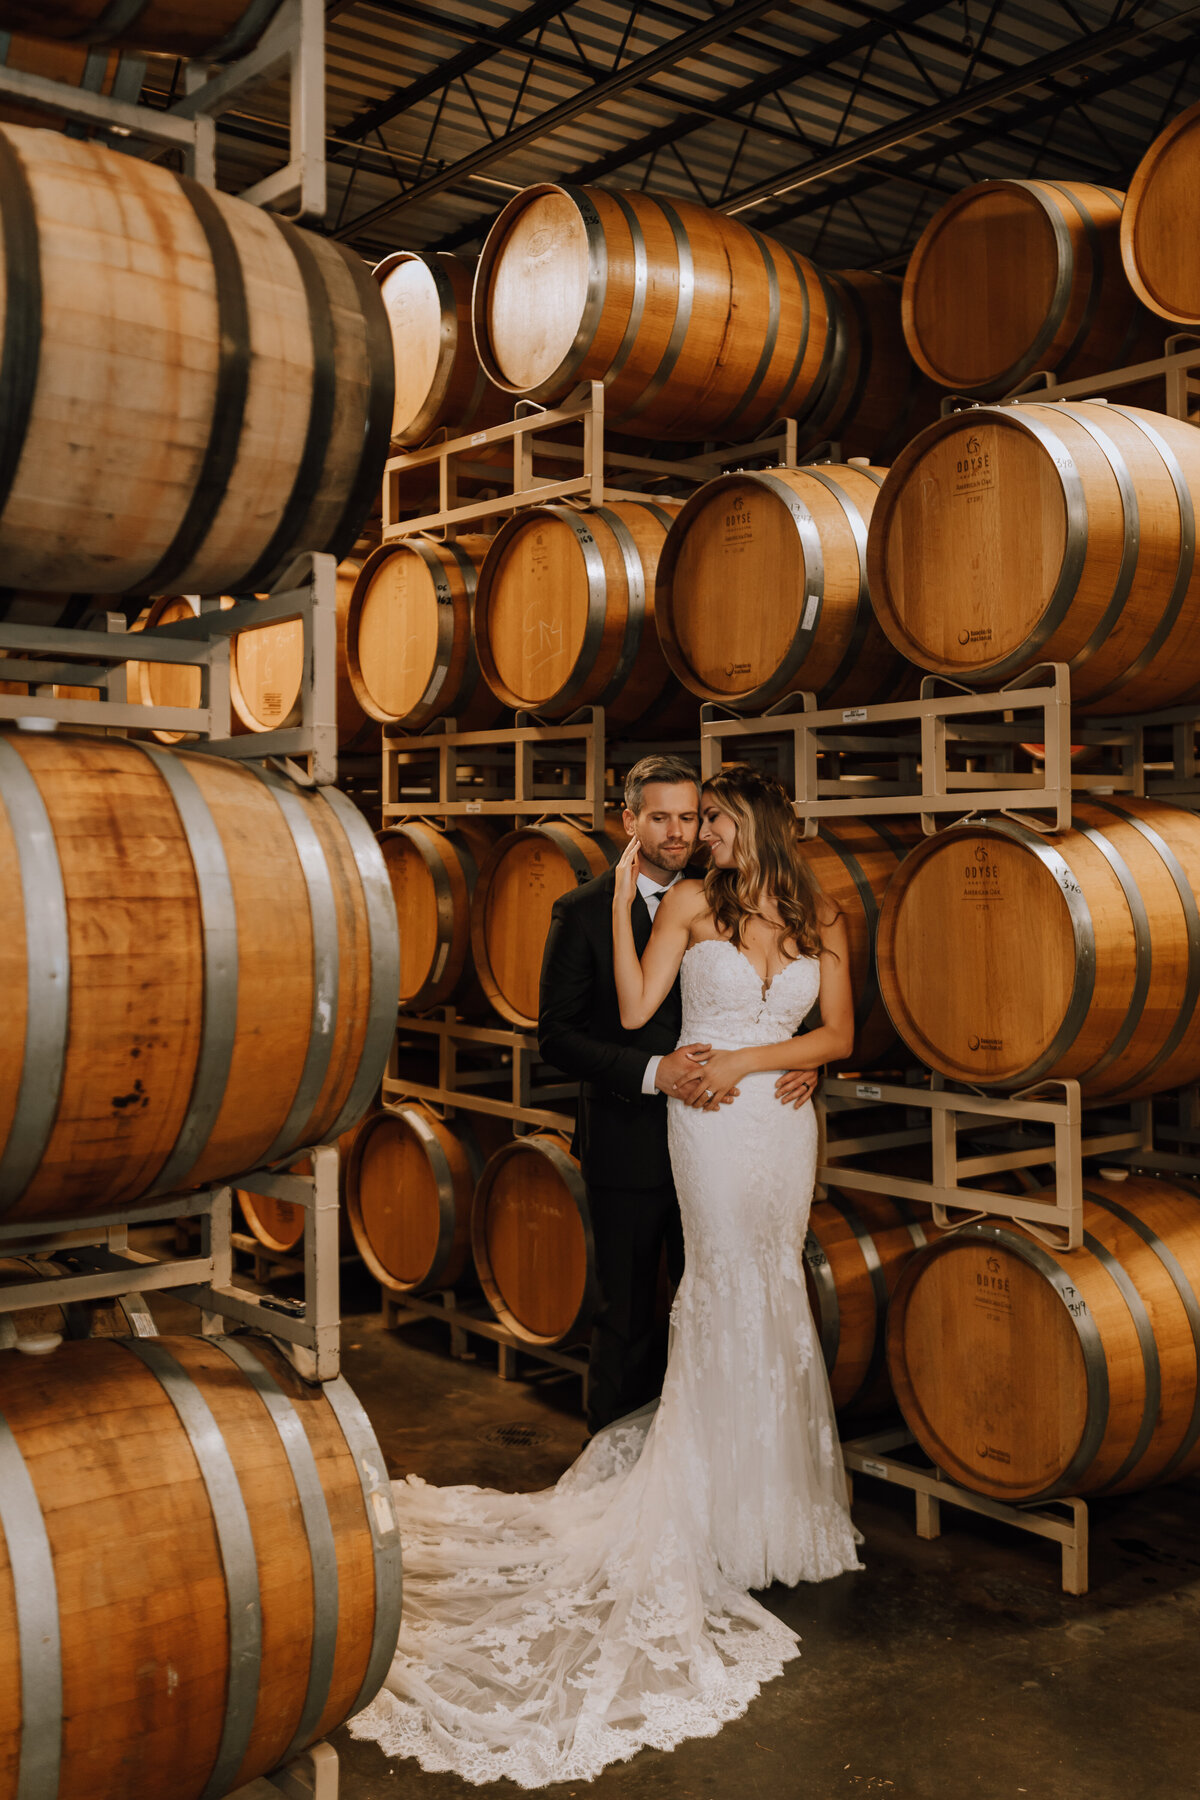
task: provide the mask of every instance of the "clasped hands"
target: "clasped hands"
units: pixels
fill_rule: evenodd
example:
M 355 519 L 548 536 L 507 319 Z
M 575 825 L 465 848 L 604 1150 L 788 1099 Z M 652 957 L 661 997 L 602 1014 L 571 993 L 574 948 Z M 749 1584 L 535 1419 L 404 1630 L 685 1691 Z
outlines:
M 738 1082 L 749 1070 L 744 1053 L 736 1050 L 714 1050 L 711 1045 L 696 1043 L 680 1047 L 660 1060 L 654 1082 L 659 1090 L 692 1106 L 711 1111 L 733 1101 L 739 1094 Z M 797 1109 L 811 1099 L 818 1083 L 818 1070 L 791 1070 L 782 1074 L 775 1083 L 775 1093 L 778 1100 Z

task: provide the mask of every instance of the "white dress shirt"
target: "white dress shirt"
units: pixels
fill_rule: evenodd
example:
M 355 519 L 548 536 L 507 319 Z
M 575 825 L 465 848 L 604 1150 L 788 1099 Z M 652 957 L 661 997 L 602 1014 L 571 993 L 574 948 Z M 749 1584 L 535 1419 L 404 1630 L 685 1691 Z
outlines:
M 646 905 L 653 923 L 663 892 L 681 878 L 681 872 L 677 872 L 665 884 L 639 871 L 637 879 L 637 887 Z M 655 1080 L 662 1055 L 652 1055 L 648 1062 L 643 1076 L 642 1093 L 651 1097 L 657 1092 Z

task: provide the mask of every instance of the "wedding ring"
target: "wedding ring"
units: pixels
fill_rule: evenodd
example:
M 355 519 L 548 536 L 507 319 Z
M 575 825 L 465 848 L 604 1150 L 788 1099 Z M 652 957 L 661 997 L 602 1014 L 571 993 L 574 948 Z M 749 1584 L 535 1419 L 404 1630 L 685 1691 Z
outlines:
M 705 1090 L 705 1097 L 710 1100 L 714 1097 L 714 1090 Z

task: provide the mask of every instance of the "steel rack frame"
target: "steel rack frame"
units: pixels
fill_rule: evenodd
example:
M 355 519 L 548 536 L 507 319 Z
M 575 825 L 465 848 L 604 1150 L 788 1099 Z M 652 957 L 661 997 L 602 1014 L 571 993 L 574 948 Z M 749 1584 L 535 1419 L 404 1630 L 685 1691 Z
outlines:
M 339 1763 L 334 1747 L 325 1741 L 310 1747 L 296 1759 L 285 1766 L 234 1791 L 227 1800 L 333 1800 L 339 1795 Z
M 866 1110 L 901 1107 L 918 1121 L 892 1133 L 851 1132 L 827 1142 L 817 1180 L 828 1186 L 847 1186 L 931 1205 L 934 1223 L 942 1230 L 994 1216 L 1011 1220 L 1054 1249 L 1073 1251 L 1083 1243 L 1084 1158 L 1149 1167 L 1151 1158 L 1171 1156 L 1154 1150 L 1153 1103 L 1136 1102 L 1127 1118 L 1099 1105 L 1085 1113 L 1077 1080 L 1049 1081 L 1008 1096 L 950 1085 L 935 1072 L 924 1086 L 849 1076 L 825 1077 L 820 1092 L 828 1117 L 855 1121 Z M 1049 1163 L 1055 1170 L 1055 1199 L 998 1193 L 971 1185 L 972 1179 L 997 1173 L 1032 1169 Z M 901 1146 L 929 1146 L 931 1177 L 929 1181 L 858 1167 L 855 1157 Z M 978 1140 L 984 1132 L 996 1139 L 995 1149 L 981 1150 Z M 1169 1166 L 1180 1169 L 1186 1159 L 1175 1157 Z M 1188 1171 L 1200 1173 L 1200 1154 Z
M 397 1036 L 407 1033 L 430 1039 L 437 1056 L 437 1081 L 425 1082 L 396 1073 L 396 1046 L 381 1088 L 385 1109 L 413 1099 L 439 1110 L 441 1116 L 452 1117 L 455 1110 L 485 1114 L 531 1128 L 571 1132 L 574 1124 L 573 1104 L 579 1085 L 568 1081 L 535 1084 L 535 1071 L 542 1062 L 535 1034 L 518 1029 L 469 1024 L 458 1017 L 452 1005 L 425 1014 L 399 1013 Z M 480 1070 L 461 1070 L 458 1055 L 463 1048 L 494 1053 L 494 1066 Z M 549 1110 L 549 1102 L 565 1101 L 572 1110 Z M 509 1098 L 496 1096 L 506 1088 Z
M 848 1471 L 890 1483 L 914 1493 L 917 1537 L 932 1541 L 941 1535 L 941 1505 L 948 1504 L 971 1513 L 1001 1522 L 1025 1533 L 1056 1542 L 1061 1546 L 1061 1584 L 1064 1592 L 1080 1597 L 1088 1592 L 1089 1518 L 1087 1502 L 1077 1496 L 1023 1507 L 999 1502 L 956 1485 L 924 1457 L 918 1465 L 902 1454 L 916 1445 L 908 1428 L 902 1425 L 842 1443 L 842 1455 Z
M 1050 402 L 1101 396 L 1109 389 L 1119 389 L 1162 377 L 1165 384 L 1165 414 L 1183 421 L 1189 421 L 1189 400 L 1200 395 L 1200 336 L 1185 331 L 1165 337 L 1163 355 L 1135 365 L 1128 365 L 1085 378 L 1059 382 L 1052 371 L 1034 371 L 1000 401 L 981 402 L 954 393 L 944 396 L 940 408 L 943 416 L 979 404 L 1014 404 L 1022 400 Z
M 69 1251 L 83 1270 L 37 1284 L 37 1304 L 52 1305 L 120 1296 L 132 1289 L 145 1295 L 170 1289 L 202 1310 L 204 1334 L 219 1335 L 231 1325 L 251 1327 L 277 1339 L 291 1352 L 299 1374 L 307 1380 L 328 1381 L 339 1375 L 340 1338 L 338 1229 L 339 1163 L 337 1148 L 328 1145 L 289 1153 L 288 1163 L 310 1155 L 314 1174 L 304 1177 L 283 1169 L 258 1169 L 225 1183 L 93 1217 L 0 1224 L 0 1252 L 6 1255 L 47 1255 Z M 257 1294 L 238 1285 L 233 1263 L 232 1198 L 236 1186 L 304 1207 L 304 1299 L 295 1301 Z M 198 1219 L 201 1242 L 197 1255 L 158 1257 L 129 1246 L 129 1229 L 160 1220 Z M 28 1284 L 0 1285 L 0 1314 L 24 1310 L 31 1304 Z
M 777 467 L 798 462 L 801 442 L 795 420 L 785 420 L 757 441 L 678 459 L 652 457 L 614 446 L 605 436 L 604 384 L 583 383 L 562 404 L 548 409 L 530 401 L 516 401 L 513 420 L 463 436 L 392 454 L 386 464 L 383 479 L 383 543 L 420 533 L 460 531 L 475 524 L 534 505 L 573 501 L 589 506 L 651 499 L 656 490 L 617 481 L 622 474 L 647 482 L 661 480 L 701 484 L 726 468 L 764 460 Z M 405 506 L 404 492 L 423 471 L 437 472 L 438 508 L 422 513 Z M 581 463 L 579 475 L 537 475 L 534 457 Z M 511 470 L 502 463 L 473 461 L 480 451 L 512 445 Z M 492 490 L 474 500 L 459 500 L 459 479 L 466 476 Z M 544 437 L 544 433 L 582 426 L 582 445 Z M 497 491 L 497 484 L 512 483 L 506 491 Z
M 286 166 L 242 191 L 239 197 L 252 204 L 288 209 L 297 222 L 322 223 L 326 212 L 324 7 L 321 0 L 284 0 L 256 46 L 219 69 L 200 59 L 185 62 L 183 97 L 162 109 L 6 67 L 0 68 L 0 93 L 26 107 L 52 112 L 105 135 L 109 148 L 154 159 L 171 149 L 182 153 L 185 172 L 206 187 L 216 188 L 217 126 L 222 115 L 241 105 L 251 90 L 287 73 L 290 92 L 289 152 Z M 139 92 L 144 61 L 137 59 L 133 74 Z M 121 93 L 134 82 L 122 81 Z
M 242 760 L 304 757 L 314 784 L 336 783 L 338 771 L 336 704 L 336 561 L 326 553 L 305 553 L 298 557 L 266 600 L 247 599 L 224 611 L 217 600 L 195 597 L 196 615 L 141 632 L 128 633 L 123 613 L 108 614 L 109 631 L 0 622 L 0 648 L 29 660 L 0 660 L 0 671 L 35 690 L 26 695 L 0 694 L 0 719 L 35 729 L 55 724 L 117 731 L 180 731 L 197 734 L 188 748 Z M 304 670 L 300 696 L 301 718 L 299 725 L 234 736 L 230 692 L 230 641 L 236 634 L 287 620 L 300 620 L 304 633 Z M 201 670 L 201 703 L 197 708 L 142 705 L 128 700 L 127 679 L 129 662 L 187 665 Z M 57 684 L 98 688 L 97 699 L 55 698 L 50 689 Z
M 582 708 L 563 722 L 548 722 L 529 712 L 516 712 L 514 727 L 459 732 L 453 719 L 436 720 L 420 734 L 384 735 L 381 800 L 383 823 L 431 816 L 447 819 L 469 816 L 535 819 L 547 816 L 575 818 L 588 830 L 602 830 L 606 803 L 606 745 L 603 707 Z M 553 763 L 567 779 L 559 782 L 540 780 L 538 771 Z M 463 765 L 482 771 L 468 779 L 459 778 Z

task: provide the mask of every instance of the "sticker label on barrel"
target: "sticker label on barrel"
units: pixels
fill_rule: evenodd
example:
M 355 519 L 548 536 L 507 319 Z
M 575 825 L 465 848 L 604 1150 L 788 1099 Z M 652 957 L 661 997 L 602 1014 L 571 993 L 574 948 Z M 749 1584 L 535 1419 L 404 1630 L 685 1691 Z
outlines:
M 969 500 L 994 487 L 996 483 L 992 434 L 971 433 L 962 443 L 955 464 L 952 487 L 953 497 Z

